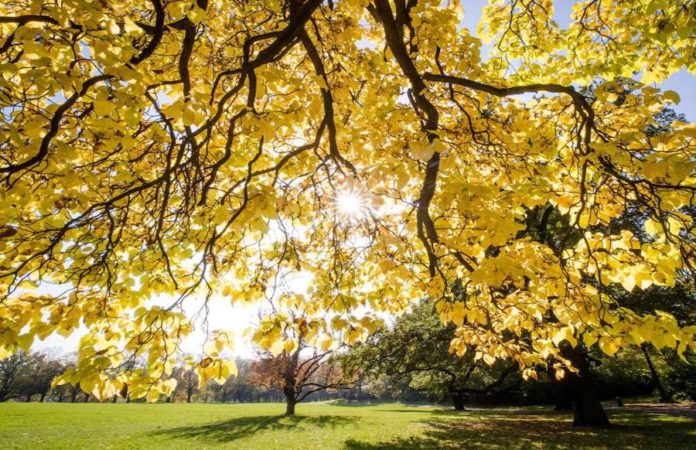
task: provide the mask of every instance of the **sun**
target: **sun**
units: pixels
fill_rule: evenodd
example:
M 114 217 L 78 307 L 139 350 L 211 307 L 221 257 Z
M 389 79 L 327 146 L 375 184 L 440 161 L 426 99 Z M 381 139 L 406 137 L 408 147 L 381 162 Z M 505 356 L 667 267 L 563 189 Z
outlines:
M 337 210 L 342 213 L 349 216 L 354 216 L 364 212 L 367 208 L 367 203 L 363 195 L 355 191 L 343 191 L 338 193 L 335 199 L 335 202 Z

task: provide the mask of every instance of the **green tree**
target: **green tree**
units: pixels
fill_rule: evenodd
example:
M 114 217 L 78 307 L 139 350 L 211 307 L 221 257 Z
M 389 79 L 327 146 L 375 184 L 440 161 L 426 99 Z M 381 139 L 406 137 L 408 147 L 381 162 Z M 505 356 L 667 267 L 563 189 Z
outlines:
M 460 356 L 451 351 L 450 346 L 456 327 L 442 323 L 432 302 L 424 301 L 415 306 L 413 310 L 398 318 L 392 327 L 385 327 L 370 336 L 366 342 L 356 345 L 352 351 L 342 357 L 343 364 L 353 373 L 360 373 L 362 377 L 377 379 L 383 376 L 389 377 L 394 385 L 402 384 L 440 398 L 449 397 L 456 410 L 463 410 L 466 394 L 487 395 L 492 394 L 516 387 L 521 382 L 516 364 L 498 361 L 489 366 L 484 355 L 477 353 L 472 349 Z

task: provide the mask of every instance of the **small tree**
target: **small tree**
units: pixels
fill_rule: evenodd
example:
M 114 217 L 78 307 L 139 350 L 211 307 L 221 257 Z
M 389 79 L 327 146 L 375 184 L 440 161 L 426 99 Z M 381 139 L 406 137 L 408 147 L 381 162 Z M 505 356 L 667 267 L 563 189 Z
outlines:
M 199 378 L 194 368 L 188 368 L 183 366 L 179 366 L 174 369 L 173 375 L 177 382 L 176 388 L 172 394 L 172 398 L 183 398 L 187 403 L 191 403 L 194 395 L 199 392 Z
M 340 368 L 331 357 L 332 351 L 318 351 L 306 344 L 303 339 L 299 339 L 296 347 L 292 350 L 284 350 L 276 356 L 269 352 L 263 352 L 257 360 L 252 362 L 252 382 L 263 386 L 267 388 L 281 391 L 286 398 L 286 415 L 294 415 L 296 404 L 302 402 L 312 394 L 320 391 L 345 388 L 351 384 L 344 379 Z

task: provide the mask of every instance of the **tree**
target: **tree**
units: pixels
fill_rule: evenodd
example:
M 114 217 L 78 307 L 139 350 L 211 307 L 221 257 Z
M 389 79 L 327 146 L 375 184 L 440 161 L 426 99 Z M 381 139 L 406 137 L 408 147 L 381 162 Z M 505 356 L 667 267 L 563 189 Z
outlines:
M 271 2 L 134 0 L 107 3 L 76 0 L 48 3 L 36 0 L 4 2 L 0 8 L 1 57 L 0 232 L 0 356 L 5 357 L 56 331 L 68 335 L 83 321 L 91 327 L 80 347 L 76 376 L 100 396 L 111 396 L 126 384 L 134 397 L 168 392 L 179 344 L 205 317 L 185 314 L 184 303 L 201 302 L 201 311 L 221 296 L 236 301 L 258 301 L 275 288 L 278 274 L 311 272 L 311 293 L 297 301 L 324 310 L 326 320 L 318 326 L 348 341 L 368 333 L 359 310 L 401 311 L 423 297 L 441 303 L 441 317 L 457 326 L 454 351 L 471 348 L 490 358 L 516 360 L 527 378 L 551 362 L 570 367 L 573 359 L 562 355 L 563 343 L 599 346 L 608 355 L 637 342 L 664 341 L 680 355 L 694 346 L 694 325 L 680 327 L 669 314 L 635 313 L 604 291 L 611 284 L 627 291 L 673 285 L 678 272 L 693 276 L 694 234 L 692 219 L 682 211 L 694 203 L 694 124 L 677 121 L 668 131 L 649 137 L 643 131 L 658 124 L 653 114 L 680 97 L 651 86 L 681 69 L 695 70 L 692 37 L 696 24 L 693 2 L 628 0 L 577 3 L 566 30 L 555 24 L 551 0 L 491 0 L 482 17 L 479 34 L 491 45 L 488 57 L 481 57 L 481 40 L 461 25 L 462 8 L 456 0 L 283 0 Z M 564 216 L 577 240 L 558 256 L 549 245 L 521 234 L 527 213 L 551 206 Z M 603 228 L 630 208 L 640 208 L 650 242 L 640 242 L 630 230 Z M 233 370 L 218 351 L 196 362 L 200 379 L 224 381 Z M 41 288 L 44 282 L 66 288 L 60 295 Z M 171 299 L 167 306 L 152 306 L 152 295 Z M 146 368 L 128 369 L 128 360 L 146 360 Z
M 51 390 L 53 378 L 62 373 L 65 369 L 63 362 L 47 354 L 35 352 L 27 352 L 21 351 L 0 361 L 0 401 L 5 401 L 11 399 L 22 398 L 29 402 L 34 395 L 39 395 L 39 401 L 43 402 Z
M 0 361 L 0 401 L 6 401 L 20 395 L 20 383 L 22 375 L 26 368 L 29 364 L 30 358 L 26 352 L 21 351 L 13 355 Z
M 24 372 L 20 390 L 26 396 L 28 401 L 34 395 L 39 395 L 39 401 L 43 402 L 52 389 L 52 382 L 54 378 L 62 373 L 65 369 L 64 364 L 56 358 L 43 353 L 33 354 L 32 362 L 26 368 Z
M 172 395 L 175 397 L 181 396 L 187 403 L 191 403 L 194 395 L 199 391 L 199 379 L 194 369 L 189 367 L 180 366 L 175 368 L 173 372 L 174 377 L 177 381 L 176 387 Z
M 450 398 L 456 410 L 464 410 L 465 397 L 473 395 L 488 395 L 497 394 L 518 386 L 520 381 L 515 364 L 502 362 L 491 368 L 483 360 L 484 356 L 471 350 L 460 356 L 450 352 L 450 344 L 456 327 L 452 325 L 444 325 L 438 316 L 433 304 L 429 302 L 424 302 L 415 306 L 412 311 L 398 318 L 392 328 L 385 328 L 371 335 L 366 342 L 358 345 L 341 359 L 343 364 L 352 371 L 359 371 L 361 376 L 376 379 L 385 376 L 391 378 L 393 383 L 406 385 L 429 393 L 440 398 L 444 395 Z
M 252 383 L 274 390 L 281 391 L 285 397 L 286 405 L 285 415 L 291 416 L 295 414 L 296 405 L 315 393 L 326 390 L 346 388 L 351 384 L 344 378 L 342 372 L 335 362 L 330 360 L 331 351 L 319 352 L 315 351 L 308 355 L 306 354 L 311 348 L 301 341 L 295 350 L 289 351 L 283 350 L 278 356 L 267 353 L 251 363 Z

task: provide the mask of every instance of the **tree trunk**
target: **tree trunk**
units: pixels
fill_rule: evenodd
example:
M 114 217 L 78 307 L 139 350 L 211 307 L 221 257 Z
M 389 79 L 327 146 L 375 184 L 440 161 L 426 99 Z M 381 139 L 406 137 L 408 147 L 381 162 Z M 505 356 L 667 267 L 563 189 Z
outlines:
M 90 394 L 86 393 L 85 393 L 83 402 L 86 403 L 88 403 L 90 398 Z
M 295 416 L 295 407 L 299 393 L 296 388 L 297 378 L 296 380 L 299 357 L 299 348 L 291 355 L 289 355 L 285 363 L 286 364 L 283 372 L 284 383 L 283 390 L 286 400 L 286 416 Z
M 113 395 L 112 399 L 112 403 L 117 403 L 117 395 Z
M 45 398 L 47 394 L 47 392 L 41 392 L 39 402 L 44 402 Z
M 76 402 L 76 400 L 78 392 L 74 389 L 73 390 L 71 394 L 71 402 L 74 403 Z
M 555 402 L 554 409 L 558 411 L 568 410 L 572 409 L 573 404 L 570 387 L 568 383 L 568 377 L 565 377 L 561 380 L 555 381 L 553 384 L 553 390 Z
M 571 395 L 573 403 L 574 417 L 573 426 L 608 426 L 609 422 L 608 418 L 601 404 L 596 388 L 595 382 L 585 350 L 579 346 L 572 348 L 568 346 L 562 349 L 562 355 L 571 361 L 572 365 L 578 370 L 578 373 L 567 372 L 565 376 L 568 377 L 568 384 L 571 390 Z
M 32 394 L 26 394 L 26 402 L 31 402 Z
M 452 401 L 454 406 L 454 410 L 459 411 L 463 411 L 465 410 L 464 403 L 464 394 L 460 391 L 452 391 L 451 396 Z
M 187 403 L 191 403 L 192 396 L 193 390 L 190 388 L 187 389 L 187 394 L 186 401 Z
M 641 348 L 647 364 L 651 374 L 652 379 L 657 389 L 660 394 L 660 402 L 667 403 L 672 402 L 672 398 L 665 389 L 653 364 L 649 354 L 647 345 L 642 343 Z
M 296 399 L 288 397 L 286 400 L 286 410 L 285 415 L 288 416 L 294 416 L 295 414 Z
M 295 406 L 297 402 L 297 399 L 295 391 L 295 381 L 294 377 L 286 377 L 285 382 L 283 389 L 284 394 L 286 399 L 286 409 L 285 416 L 291 416 L 295 415 Z

